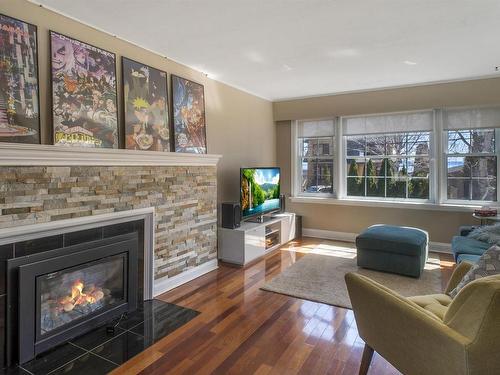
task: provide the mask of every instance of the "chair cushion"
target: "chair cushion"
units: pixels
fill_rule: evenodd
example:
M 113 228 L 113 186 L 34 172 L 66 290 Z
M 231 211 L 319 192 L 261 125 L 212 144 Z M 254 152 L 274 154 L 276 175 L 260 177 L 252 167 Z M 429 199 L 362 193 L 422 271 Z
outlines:
M 428 236 L 425 231 L 415 228 L 403 227 L 388 225 L 373 225 L 356 237 L 356 244 L 358 249 L 369 250 L 375 250 L 411 256 L 421 256 L 426 255 L 427 248 Z
M 481 256 L 491 245 L 485 242 L 479 241 L 471 238 L 459 236 L 452 237 L 451 245 L 453 253 L 457 256 L 460 254 L 471 254 Z
M 419 306 L 438 317 L 441 320 L 443 320 L 448 307 L 452 301 L 452 298 L 445 294 L 434 294 L 432 295 L 417 296 L 411 297 L 407 299 L 415 303 Z
M 495 245 L 494 245 L 486 251 L 479 259 L 474 265 L 465 275 L 457 286 L 449 293 L 450 297 L 454 298 L 460 291 L 463 288 L 468 284 L 473 281 L 484 277 L 496 275 L 500 274 L 500 247 Z

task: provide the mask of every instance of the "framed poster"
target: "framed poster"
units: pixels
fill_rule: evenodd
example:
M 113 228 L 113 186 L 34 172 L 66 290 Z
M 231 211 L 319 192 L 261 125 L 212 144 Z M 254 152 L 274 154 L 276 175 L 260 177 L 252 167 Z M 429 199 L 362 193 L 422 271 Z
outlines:
M 125 148 L 130 149 L 160 151 L 170 151 L 170 138 L 167 87 L 167 73 L 127 58 L 122 57 L 122 67 L 124 102 L 125 136 Z
M 0 14 L 0 142 L 40 143 L 40 122 L 39 99 L 37 30 L 36 26 L 8 16 Z
M 53 132 L 55 145 L 66 146 L 75 146 L 95 148 L 118 148 L 118 142 L 116 71 L 115 54 L 55 32 L 50 31 L 51 59 L 52 97 Z
M 203 153 L 207 153 L 206 138 L 205 108 L 204 95 L 204 86 L 198 83 L 176 76 L 172 75 L 173 122 L 175 151 L 178 152 Z

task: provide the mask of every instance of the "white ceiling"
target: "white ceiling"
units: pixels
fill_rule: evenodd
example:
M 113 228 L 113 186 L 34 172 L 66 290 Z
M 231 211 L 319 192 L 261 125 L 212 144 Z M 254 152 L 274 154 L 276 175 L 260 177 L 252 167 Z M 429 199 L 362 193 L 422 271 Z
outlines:
M 206 73 L 213 78 L 265 98 L 273 100 L 453 80 L 495 75 L 494 67 L 500 65 L 500 0 L 140 0 L 36 0 L 36 2 Z

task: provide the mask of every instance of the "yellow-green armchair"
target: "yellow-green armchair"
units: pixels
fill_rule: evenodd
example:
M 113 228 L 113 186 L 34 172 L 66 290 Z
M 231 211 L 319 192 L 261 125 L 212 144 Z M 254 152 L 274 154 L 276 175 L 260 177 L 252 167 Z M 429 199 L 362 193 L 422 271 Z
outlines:
M 349 273 L 345 277 L 359 333 L 365 344 L 359 375 L 367 374 L 374 350 L 405 375 L 489 375 L 500 374 L 500 275 L 491 276 L 475 280 L 463 288 L 453 300 L 446 294 L 454 288 L 472 265 L 463 261 L 455 270 L 444 294 L 412 297 L 406 298 L 370 279 L 359 274 Z

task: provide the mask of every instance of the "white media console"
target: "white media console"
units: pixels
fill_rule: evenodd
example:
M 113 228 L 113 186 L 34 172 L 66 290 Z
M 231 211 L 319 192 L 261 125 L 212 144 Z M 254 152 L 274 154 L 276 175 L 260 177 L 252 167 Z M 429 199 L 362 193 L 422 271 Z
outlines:
M 281 213 L 273 215 L 269 220 L 262 223 L 248 222 L 242 222 L 239 228 L 231 229 L 219 227 L 218 231 L 218 258 L 224 262 L 240 265 L 245 265 L 288 242 L 299 236 L 297 222 L 301 218 L 292 213 Z

